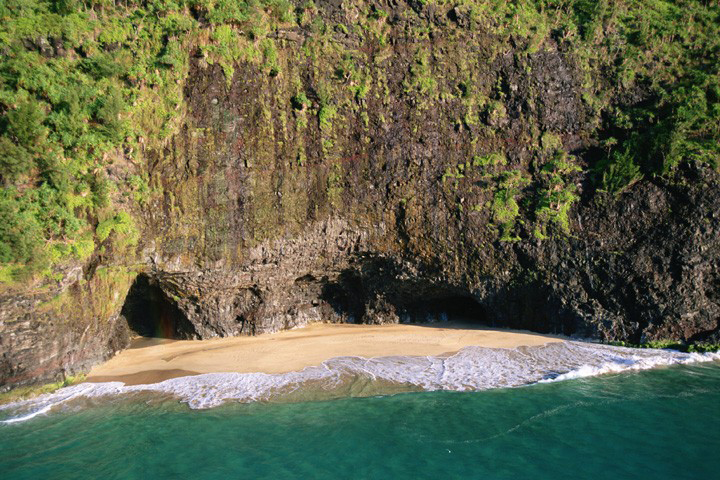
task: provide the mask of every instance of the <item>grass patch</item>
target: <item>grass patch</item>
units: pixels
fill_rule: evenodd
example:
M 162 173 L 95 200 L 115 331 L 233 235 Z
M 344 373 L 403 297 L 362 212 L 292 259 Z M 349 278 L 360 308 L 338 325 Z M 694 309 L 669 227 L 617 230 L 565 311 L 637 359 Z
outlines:
M 701 342 L 691 344 L 687 344 L 672 340 L 659 340 L 657 341 L 651 341 L 639 344 L 621 341 L 613 342 L 608 342 L 609 345 L 633 348 L 669 349 L 690 353 L 699 353 L 716 352 L 720 351 L 720 344 L 705 343 Z
M 4 393 L 0 393 L 0 405 L 25 400 L 44 394 L 51 393 L 61 388 L 77 384 L 83 382 L 87 376 L 81 373 L 80 375 L 68 376 L 62 381 L 42 385 L 19 387 Z

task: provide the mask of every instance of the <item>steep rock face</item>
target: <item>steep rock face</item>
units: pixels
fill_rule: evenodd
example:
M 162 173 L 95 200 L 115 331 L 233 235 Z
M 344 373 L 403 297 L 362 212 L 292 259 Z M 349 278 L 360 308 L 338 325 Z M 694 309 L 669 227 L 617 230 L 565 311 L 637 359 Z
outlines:
M 186 91 L 192 112 L 188 125 L 201 125 L 203 138 L 193 145 L 196 151 L 211 152 L 201 167 L 198 154 L 184 148 L 187 164 L 197 164 L 202 173 L 185 177 L 198 197 L 179 201 L 182 216 L 165 215 L 160 222 L 174 241 L 159 240 L 157 245 L 178 245 L 176 254 L 158 248 L 168 259 L 156 261 L 160 283 L 179 298 L 180 306 L 206 336 L 273 331 L 302 324 L 309 320 L 377 322 L 416 321 L 434 317 L 417 309 L 425 302 L 457 298 L 473 299 L 482 310 L 484 323 L 611 340 L 644 341 L 671 338 L 686 341 L 706 340 L 717 334 L 718 194 L 718 174 L 710 169 L 689 167 L 672 181 L 644 180 L 617 196 L 590 191 L 590 179 L 582 173 L 572 176 L 583 196 L 569 214 L 570 232 L 543 239 L 533 235 L 530 226 L 515 225 L 516 238 L 500 242 L 494 212 L 488 212 L 494 193 L 485 174 L 466 170 L 460 175 L 446 173 L 474 151 L 502 150 L 510 163 L 537 183 L 544 152 L 538 152 L 527 132 L 537 123 L 546 132 L 557 132 L 565 147 L 580 152 L 593 145 L 586 135 L 592 127 L 585 116 L 571 59 L 557 51 L 529 56 L 526 66 L 517 66 L 511 54 L 494 61 L 483 75 L 496 79 L 502 91 L 504 115 L 487 114 L 483 121 L 497 131 L 479 150 L 475 126 L 452 123 L 453 105 L 437 111 L 397 102 L 407 80 L 396 80 L 397 96 L 368 110 L 397 119 L 392 124 L 371 121 L 367 128 L 349 120 L 340 126 L 345 135 L 332 135 L 339 158 L 313 143 L 326 134 L 319 124 L 297 133 L 285 124 L 301 115 L 283 95 L 264 113 L 251 93 L 274 89 L 271 79 L 250 72 L 227 88 L 215 67 L 199 67 Z M 224 203 L 216 208 L 222 225 L 206 211 L 197 213 L 198 224 L 184 231 L 187 206 L 217 202 L 219 195 Z M 204 245 L 214 250 L 193 257 L 207 266 L 189 268 L 177 256 L 204 235 Z M 313 79 L 301 71 L 305 91 L 313 91 Z M 165 165 L 164 178 L 178 176 L 174 165 Z M 275 239 L 252 247 L 263 235 Z M 212 147 L 204 146 L 210 132 Z
M 622 339 L 638 343 L 650 340 L 675 339 L 689 342 L 716 341 L 720 317 L 717 282 L 720 224 L 717 209 L 720 205 L 720 197 L 717 192 L 718 176 L 715 171 L 694 170 L 683 172 L 688 182 L 684 185 L 647 181 L 636 185 L 628 193 L 617 198 L 598 198 L 589 205 L 578 209 L 576 233 L 565 242 L 555 242 L 521 248 L 522 254 L 529 256 L 546 275 L 545 284 L 551 286 L 556 303 L 562 305 L 556 315 L 573 325 L 568 331 L 584 331 L 587 336 L 609 340 Z
M 611 340 L 717 341 L 720 316 L 720 201 L 718 173 L 706 167 L 686 167 L 671 180 L 643 179 L 618 196 L 595 191 L 589 167 L 598 153 L 594 133 L 598 127 L 574 53 L 551 38 L 540 51 L 528 52 L 526 45 L 501 43 L 490 33 L 465 29 L 462 11 L 441 12 L 412 3 L 394 5 L 386 19 L 364 38 L 335 27 L 322 34 L 300 29 L 273 32 L 278 66 L 271 69 L 249 61 L 236 63 L 233 76 L 200 50 L 193 53 L 184 95 L 187 111 L 181 128 L 162 149 L 147 149 L 138 171 L 149 178 L 152 192 L 136 213 L 143 231 L 138 264 L 115 258 L 95 259 L 78 275 L 47 292 L 0 297 L 1 384 L 5 387 L 45 381 L 85 370 L 127 345 L 133 307 L 122 304 L 138 273 L 155 293 L 132 296 L 140 302 L 161 302 L 160 311 L 174 312 L 172 336 L 199 338 L 271 332 L 317 321 L 378 323 L 472 317 L 487 324 Z M 352 13 L 336 2 L 318 2 L 328 25 L 352 23 Z M 125 166 L 110 171 L 117 176 L 129 174 Z M 565 201 L 552 196 L 567 191 Z
M 98 269 L 90 279 L 84 279 L 81 270 L 69 277 L 71 281 L 55 289 L 23 295 L 3 295 L 0 299 L 0 389 L 6 390 L 15 386 L 56 381 L 65 376 L 87 371 L 94 365 L 107 359 L 109 355 L 127 346 L 131 333 L 125 320 L 119 313 L 134 275 L 109 268 Z
M 262 333 L 301 325 L 311 321 L 344 321 L 370 323 L 429 321 L 447 318 L 431 306 L 452 299 L 471 299 L 478 306 L 476 315 L 483 323 L 608 340 L 642 341 L 672 339 L 690 342 L 716 340 L 720 315 L 717 278 L 720 230 L 720 197 L 711 188 L 644 182 L 635 186 L 631 195 L 601 198 L 576 211 L 576 236 L 496 245 L 495 252 L 503 257 L 495 272 L 451 270 L 441 263 L 425 263 L 418 257 L 399 252 L 378 252 L 367 233 L 350 230 L 345 222 L 330 221 L 298 238 L 253 248 L 245 265 L 188 272 L 160 270 L 155 274 L 161 287 L 175 297 L 201 337 Z M 717 175 L 711 171 L 692 171 L 688 176 L 707 175 L 706 181 L 717 182 Z

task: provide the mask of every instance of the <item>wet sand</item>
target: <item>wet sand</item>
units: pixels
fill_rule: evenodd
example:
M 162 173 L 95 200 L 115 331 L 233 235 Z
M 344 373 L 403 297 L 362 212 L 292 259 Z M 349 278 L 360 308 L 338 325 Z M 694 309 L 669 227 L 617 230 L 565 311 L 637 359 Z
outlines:
M 482 328 L 456 324 L 430 325 L 381 325 L 315 324 L 303 328 L 252 337 L 239 337 L 192 341 L 137 338 L 130 347 L 103 364 L 93 368 L 87 378 L 88 382 L 121 381 L 129 385 L 155 383 L 171 378 L 205 373 L 236 372 L 243 373 L 260 372 L 274 374 L 301 370 L 306 367 L 318 365 L 331 358 L 345 356 L 377 357 L 386 356 L 435 356 L 454 353 L 466 346 L 482 346 L 496 348 L 510 348 L 540 345 L 564 340 L 559 337 L 509 330 Z

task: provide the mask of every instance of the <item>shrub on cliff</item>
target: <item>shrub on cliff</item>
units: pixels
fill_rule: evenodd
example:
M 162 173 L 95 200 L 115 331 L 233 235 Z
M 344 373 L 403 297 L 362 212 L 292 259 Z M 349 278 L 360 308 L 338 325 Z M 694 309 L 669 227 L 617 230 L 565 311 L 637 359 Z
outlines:
M 634 161 L 633 154 L 628 147 L 622 151 L 613 151 L 606 163 L 600 165 L 600 170 L 602 174 L 601 185 L 604 190 L 611 193 L 617 193 L 621 192 L 630 186 L 642 177 L 640 167 Z

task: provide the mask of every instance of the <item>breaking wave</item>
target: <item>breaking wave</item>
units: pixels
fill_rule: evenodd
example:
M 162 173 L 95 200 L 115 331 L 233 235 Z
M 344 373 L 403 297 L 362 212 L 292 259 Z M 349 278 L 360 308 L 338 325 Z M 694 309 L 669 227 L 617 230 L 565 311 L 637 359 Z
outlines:
M 571 341 L 564 341 L 537 346 L 508 349 L 467 347 L 450 356 L 429 356 L 425 357 L 393 356 L 372 358 L 352 357 L 338 357 L 330 359 L 319 366 L 309 367 L 301 371 L 279 374 L 249 373 L 215 373 L 176 378 L 153 384 L 127 386 L 120 382 L 86 383 L 60 389 L 53 393 L 0 407 L 0 414 L 6 418 L 2 423 L 12 423 L 25 421 L 79 398 L 89 399 L 143 392 L 170 394 L 194 409 L 217 407 L 227 401 L 247 402 L 264 401 L 291 401 L 395 393 L 405 391 L 475 391 L 496 388 L 511 387 L 651 368 L 668 365 L 720 360 L 720 353 L 685 353 L 667 350 L 637 349 Z

